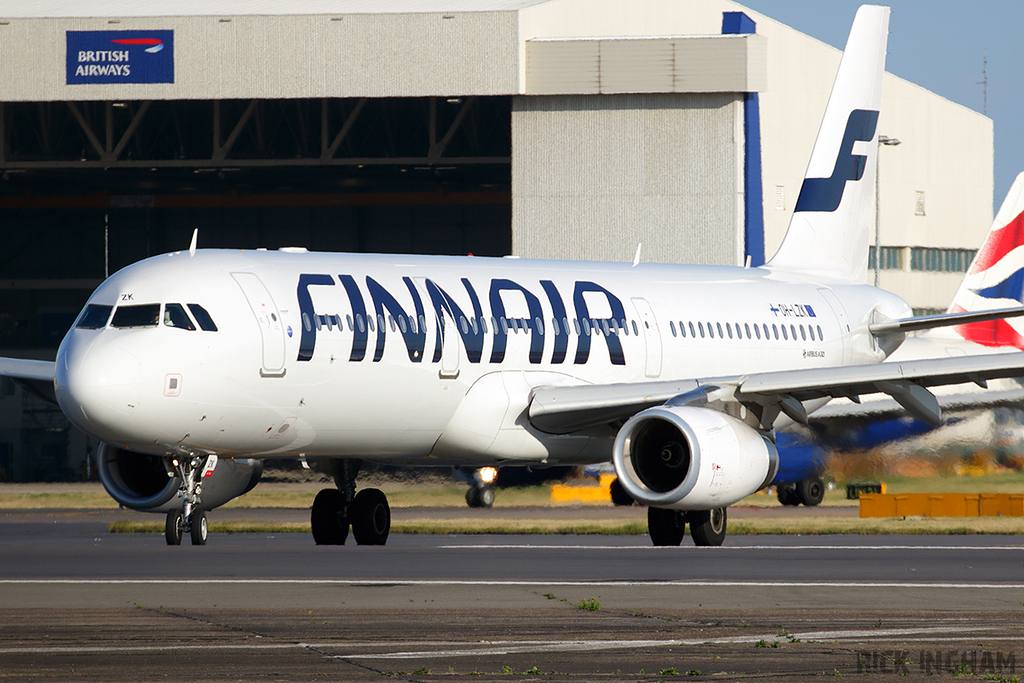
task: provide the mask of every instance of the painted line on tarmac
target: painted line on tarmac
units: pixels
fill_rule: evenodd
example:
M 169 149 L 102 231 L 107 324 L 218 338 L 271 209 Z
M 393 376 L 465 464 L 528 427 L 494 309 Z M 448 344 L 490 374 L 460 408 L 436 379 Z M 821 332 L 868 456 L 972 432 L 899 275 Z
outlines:
M 188 579 L 164 578 L 160 579 L 0 579 L 0 585 L 136 585 L 173 586 L 232 585 L 341 585 L 389 588 L 399 586 L 473 586 L 496 587 L 543 587 L 547 586 L 584 587 L 759 587 L 780 588 L 794 587 L 823 588 L 869 588 L 890 587 L 895 588 L 1024 590 L 1024 583 L 897 582 L 843 581 L 720 581 L 698 580 L 640 580 L 636 581 L 606 580 L 495 580 L 367 579 L 363 580 L 339 579 Z
M 704 549 L 697 546 L 683 546 L 689 551 L 717 552 L 733 550 L 765 549 L 778 550 L 926 550 L 989 551 L 993 550 L 1014 551 L 1024 551 L 1024 545 L 1010 546 L 965 546 L 949 545 L 945 546 L 925 545 L 749 545 L 747 546 L 722 546 Z M 544 549 L 573 550 L 632 550 L 636 549 L 657 552 L 669 552 L 677 548 L 673 546 L 634 545 L 626 546 L 602 545 L 565 545 L 521 544 L 517 545 L 473 544 L 462 545 L 452 544 L 437 547 L 441 549 Z
M 829 640 L 872 639 L 880 637 L 923 636 L 934 634 L 992 631 L 996 627 L 966 627 L 959 624 L 954 626 L 921 628 L 820 631 L 795 633 L 785 636 L 775 633 L 707 639 L 579 640 L 553 642 L 549 640 L 502 640 L 418 642 L 414 641 L 394 644 L 403 647 L 427 645 L 437 649 L 408 650 L 393 652 L 359 652 L 343 654 L 332 654 L 326 651 L 352 647 L 381 648 L 380 643 L 347 643 L 337 642 L 315 643 L 266 643 L 262 642 L 232 643 L 202 642 L 203 651 L 261 651 L 299 649 L 308 649 L 333 659 L 391 660 L 422 658 L 449 658 L 471 656 L 504 655 L 520 653 L 577 652 L 604 650 L 628 650 L 641 648 L 756 643 L 760 641 L 785 641 L 792 637 L 802 641 Z M 0 648 L 0 655 L 94 654 L 165 652 L 174 645 L 165 643 L 160 645 L 94 645 L 90 646 L 6 647 Z M 996 640 L 986 634 L 987 639 Z

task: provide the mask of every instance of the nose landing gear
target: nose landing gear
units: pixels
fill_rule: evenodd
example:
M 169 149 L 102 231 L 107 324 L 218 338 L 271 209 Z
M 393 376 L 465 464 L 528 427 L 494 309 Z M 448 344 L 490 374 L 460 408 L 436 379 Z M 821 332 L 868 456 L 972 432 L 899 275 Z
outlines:
M 205 511 L 200 508 L 203 477 L 212 472 L 217 463 L 217 455 L 207 456 L 176 457 L 171 460 L 171 465 L 182 482 L 177 495 L 182 499 L 182 509 L 169 511 L 166 518 L 165 529 L 165 540 L 168 545 L 180 545 L 184 534 L 188 533 L 193 545 L 205 545 L 208 537 L 208 527 Z

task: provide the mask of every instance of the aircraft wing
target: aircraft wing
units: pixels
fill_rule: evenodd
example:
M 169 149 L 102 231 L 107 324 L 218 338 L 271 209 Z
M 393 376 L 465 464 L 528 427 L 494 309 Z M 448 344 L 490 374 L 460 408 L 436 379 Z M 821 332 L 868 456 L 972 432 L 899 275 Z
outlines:
M 734 376 L 701 378 L 688 380 L 564 387 L 538 387 L 533 390 L 528 410 L 530 422 L 540 430 L 552 433 L 566 433 L 626 419 L 645 408 L 670 402 L 678 405 L 707 403 L 710 397 L 723 400 L 723 390 L 731 400 L 742 404 L 759 416 L 762 426 L 769 429 L 780 412 L 799 422 L 806 423 L 807 415 L 801 402 L 824 398 L 847 397 L 857 400 L 860 395 L 885 393 L 914 417 L 933 424 L 941 424 L 941 408 L 937 399 L 926 387 L 974 382 L 984 387 L 986 380 L 1011 377 L 1024 377 L 1024 352 L 1008 353 L 769 372 Z
M 47 401 L 56 404 L 56 399 L 53 386 L 55 374 L 55 362 L 25 359 L 4 358 L 0 356 L 0 377 L 10 377 L 25 389 Z
M 17 379 L 53 382 L 55 374 L 55 363 L 51 361 L 44 361 L 24 359 L 4 358 L 0 357 L 0 375 Z

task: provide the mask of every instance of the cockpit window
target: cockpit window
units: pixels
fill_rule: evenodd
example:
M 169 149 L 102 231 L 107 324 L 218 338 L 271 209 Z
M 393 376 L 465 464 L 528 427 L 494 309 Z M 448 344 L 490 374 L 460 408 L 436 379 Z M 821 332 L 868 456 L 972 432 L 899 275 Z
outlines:
M 216 332 L 218 328 L 217 327 L 209 313 L 199 304 L 189 303 L 188 307 L 197 322 L 202 330 Z
M 154 326 L 158 325 L 160 316 L 160 304 L 145 304 L 141 305 L 120 306 L 115 310 L 113 318 L 111 322 L 111 326 L 117 328 L 124 328 Z
M 110 316 L 114 306 L 94 304 L 89 304 L 84 310 L 76 323 L 75 327 L 81 329 L 99 329 L 105 327 Z
M 165 305 L 164 316 L 164 325 L 192 331 L 196 330 L 195 326 L 189 318 L 182 305 L 177 303 L 169 303 Z

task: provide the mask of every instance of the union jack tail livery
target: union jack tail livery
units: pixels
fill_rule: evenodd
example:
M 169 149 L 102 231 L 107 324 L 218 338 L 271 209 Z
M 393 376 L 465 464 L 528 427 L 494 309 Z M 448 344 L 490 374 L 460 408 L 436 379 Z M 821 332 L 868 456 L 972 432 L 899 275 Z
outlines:
M 1024 172 L 1017 176 L 996 216 L 984 243 L 975 258 L 949 309 L 949 313 L 956 313 L 1008 307 L 1024 303 Z M 1024 350 L 1024 322 L 1014 319 L 1001 319 L 954 326 L 955 331 L 966 340 L 990 347 L 1011 346 Z

